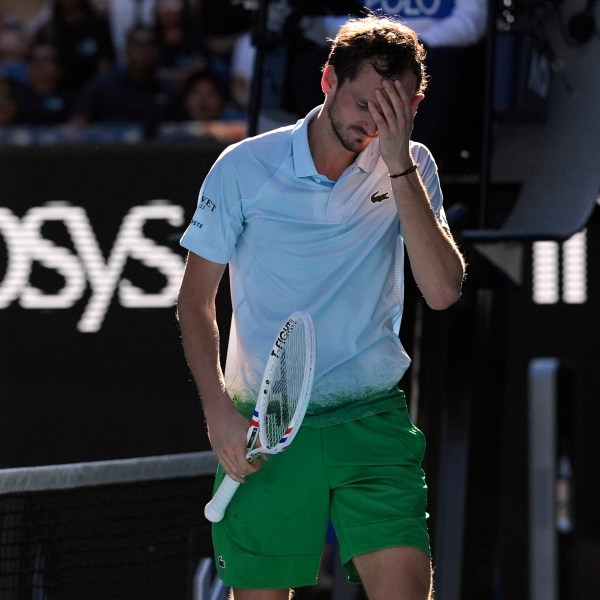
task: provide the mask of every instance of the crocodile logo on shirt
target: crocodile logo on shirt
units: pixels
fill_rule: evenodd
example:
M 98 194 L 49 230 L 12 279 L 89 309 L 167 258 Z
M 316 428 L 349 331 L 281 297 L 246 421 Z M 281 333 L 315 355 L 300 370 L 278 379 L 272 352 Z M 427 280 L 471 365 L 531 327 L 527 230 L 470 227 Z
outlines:
M 371 202 L 374 203 L 378 203 L 384 200 L 390 199 L 389 198 L 389 193 L 385 192 L 381 194 L 377 191 L 371 195 Z

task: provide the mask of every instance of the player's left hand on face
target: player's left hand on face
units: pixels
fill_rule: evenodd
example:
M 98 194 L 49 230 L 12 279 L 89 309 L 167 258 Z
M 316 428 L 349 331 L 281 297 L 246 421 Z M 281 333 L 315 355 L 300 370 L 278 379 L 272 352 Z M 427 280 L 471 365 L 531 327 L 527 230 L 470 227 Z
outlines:
M 410 92 L 406 89 L 406 85 L 399 80 L 391 80 L 385 79 L 382 84 L 382 88 L 375 90 L 377 103 L 370 101 L 368 107 L 379 132 L 379 144 L 381 155 L 391 171 L 397 172 L 409 167 L 412 161 L 409 151 L 409 142 L 418 105 L 424 96 L 420 93 L 416 94 Z

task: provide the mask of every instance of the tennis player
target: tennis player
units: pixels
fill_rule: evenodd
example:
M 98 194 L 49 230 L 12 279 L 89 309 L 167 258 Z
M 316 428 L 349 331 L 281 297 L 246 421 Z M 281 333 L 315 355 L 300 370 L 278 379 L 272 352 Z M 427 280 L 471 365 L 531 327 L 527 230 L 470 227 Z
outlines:
M 342 559 L 351 582 L 362 582 L 370 600 L 426 600 L 432 594 L 430 548 L 426 522 L 426 485 L 421 466 L 424 450 L 423 435 L 408 418 L 405 396 L 397 387 L 410 361 L 397 336 L 403 311 L 404 248 L 417 285 L 430 308 L 446 309 L 460 297 L 465 264 L 447 226 L 436 165 L 427 148 L 410 140 L 414 117 L 426 86 L 423 49 L 413 31 L 393 19 L 373 15 L 348 21 L 337 33 L 321 78 L 325 101 L 296 124 L 248 139 L 226 149 L 213 166 L 201 187 L 197 208 L 181 242 L 189 252 L 177 307 L 186 357 L 201 396 L 211 444 L 220 464 L 216 485 L 225 473 L 242 483 L 221 522 L 213 525 L 213 540 L 218 576 L 233 589 L 235 600 L 287 600 L 291 588 L 315 584 L 329 520 L 334 525 Z M 269 350 L 281 323 L 296 308 L 312 314 L 317 336 L 317 365 L 312 397 L 304 423 L 289 450 L 259 464 L 245 461 L 247 428 Z M 229 268 L 233 313 L 225 373 L 221 373 L 215 295 L 227 264 Z

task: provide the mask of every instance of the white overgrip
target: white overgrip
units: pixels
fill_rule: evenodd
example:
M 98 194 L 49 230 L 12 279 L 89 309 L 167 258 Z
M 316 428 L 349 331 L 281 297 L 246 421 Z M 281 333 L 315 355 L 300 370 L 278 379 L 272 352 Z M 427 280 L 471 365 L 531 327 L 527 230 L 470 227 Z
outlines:
M 226 509 L 237 490 L 240 484 L 227 475 L 226 474 L 219 487 L 211 500 L 205 505 L 204 514 L 207 519 L 212 522 L 218 522 L 223 519 Z

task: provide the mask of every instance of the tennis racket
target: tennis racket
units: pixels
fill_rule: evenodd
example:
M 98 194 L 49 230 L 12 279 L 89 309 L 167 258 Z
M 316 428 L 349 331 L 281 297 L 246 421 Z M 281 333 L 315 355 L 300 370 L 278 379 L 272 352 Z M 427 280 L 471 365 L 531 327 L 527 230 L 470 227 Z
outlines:
M 277 335 L 267 362 L 257 401 L 247 436 L 247 459 L 250 463 L 261 454 L 276 454 L 286 449 L 292 442 L 303 420 L 309 401 L 313 383 L 316 354 L 316 341 L 313 323 L 309 313 L 297 311 L 290 315 Z M 226 475 L 210 502 L 206 505 L 204 515 L 210 522 L 219 522 L 223 517 L 227 507 L 240 484 Z M 260 446 L 256 447 L 256 439 L 260 440 Z

